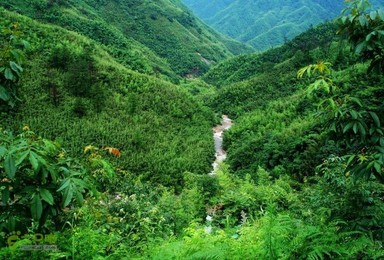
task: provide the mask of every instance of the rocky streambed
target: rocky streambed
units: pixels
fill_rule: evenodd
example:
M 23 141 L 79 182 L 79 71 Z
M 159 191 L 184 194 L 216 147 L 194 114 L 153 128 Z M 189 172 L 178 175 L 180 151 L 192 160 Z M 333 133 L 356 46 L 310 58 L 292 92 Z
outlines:
M 217 170 L 219 163 L 226 159 L 226 152 L 223 148 L 223 135 L 224 131 L 229 129 L 232 125 L 233 124 L 231 119 L 227 116 L 223 114 L 221 124 L 213 128 L 213 134 L 215 149 L 215 156 L 216 158 L 212 165 L 213 167 L 213 171 L 209 174 L 214 174 Z

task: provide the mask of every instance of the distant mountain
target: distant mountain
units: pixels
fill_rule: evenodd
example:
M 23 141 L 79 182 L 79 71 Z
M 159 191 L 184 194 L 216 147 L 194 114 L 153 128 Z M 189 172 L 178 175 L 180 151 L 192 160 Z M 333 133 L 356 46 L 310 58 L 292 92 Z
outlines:
M 252 51 L 252 48 L 221 35 L 204 24 L 178 0 L 122 0 L 116 1 L 94 0 L 53 0 L 45 1 L 33 0 L 29 1 L 9 0 L 1 0 L 0 6 L 12 11 L 25 15 L 42 22 L 54 24 L 85 35 L 99 43 L 107 46 L 107 51 L 120 61 L 131 68 L 140 72 L 166 75 L 171 78 L 193 74 L 197 75 L 206 72 L 210 65 L 214 63 L 240 53 Z
M 204 21 L 218 31 L 235 39 L 248 44 L 259 50 L 264 50 L 277 45 L 281 45 L 285 41 L 290 39 L 312 26 L 336 17 L 344 7 L 344 0 L 214 0 L 210 1 L 204 0 L 181 0 L 188 6 Z M 370 1 L 375 4 L 379 4 L 382 0 Z

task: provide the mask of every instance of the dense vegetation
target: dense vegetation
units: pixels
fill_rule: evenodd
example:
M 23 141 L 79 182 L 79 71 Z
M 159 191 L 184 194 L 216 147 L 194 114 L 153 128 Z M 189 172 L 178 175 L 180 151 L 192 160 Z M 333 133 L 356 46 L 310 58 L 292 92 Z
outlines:
M 252 0 L 231 0 L 227 1 L 219 0 L 214 1 L 196 0 L 183 0 L 201 19 L 218 31 L 253 47 L 257 50 L 262 51 L 280 45 L 296 36 L 311 27 L 325 21 L 334 19 L 340 12 L 343 8 L 343 0 L 312 0 L 298 1 L 294 0 L 284 1 Z M 381 3 L 375 0 L 371 3 Z
M 368 11 L 367 1 L 351 1 L 340 19 L 311 29 L 283 45 L 259 54 L 242 55 L 220 62 L 232 55 L 218 34 L 208 30 L 176 0 L 162 1 L 63 1 L 57 0 L 20 2 L 8 0 L 0 3 L 0 66 L 0 233 L 0 258 L 9 259 L 380 259 L 384 257 L 384 134 L 383 123 L 384 10 Z M 214 156 L 211 127 L 218 121 L 214 113 L 229 115 L 236 122 L 225 134 L 224 144 L 229 156 L 213 176 L 209 174 Z M 203 37 L 184 45 L 180 38 L 198 32 L 200 27 Z M 194 65 L 199 68 L 195 75 L 207 71 L 201 78 L 189 78 Z M 202 59 L 218 61 L 214 67 L 194 62 Z M 197 47 L 200 59 L 179 60 L 196 52 Z M 233 41 L 238 52 L 247 50 Z M 132 16 L 123 21 L 122 13 Z M 130 18 L 135 20 L 128 29 Z M 163 33 L 152 33 L 155 28 Z
M 208 70 L 208 65 L 232 56 L 232 53 L 241 53 L 252 49 L 224 37 L 211 30 L 197 19 L 182 5 L 176 2 L 167 0 L 158 1 L 148 0 L 139 2 L 130 0 L 118 1 L 85 0 L 77 1 L 54 1 L 38 0 L 21 2 L 13 0 L 1 1 L 0 5 L 10 10 L 23 14 L 40 21 L 51 23 L 82 34 L 105 46 L 106 51 L 120 62 L 136 71 L 155 74 L 163 74 L 175 80 L 177 75 L 198 75 Z

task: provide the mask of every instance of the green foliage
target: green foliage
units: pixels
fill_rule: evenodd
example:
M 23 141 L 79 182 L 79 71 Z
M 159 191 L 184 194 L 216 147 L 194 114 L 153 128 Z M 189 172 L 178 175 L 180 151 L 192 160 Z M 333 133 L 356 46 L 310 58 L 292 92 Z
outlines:
M 289 173 L 300 179 L 313 174 L 313 168 L 320 163 L 325 151 L 331 147 L 321 147 L 324 139 L 324 134 L 317 129 L 317 124 L 316 119 L 310 116 L 311 107 L 307 104 L 302 104 L 302 99 L 303 93 L 298 93 L 289 97 L 278 99 L 261 108 L 257 109 L 238 118 L 235 125 L 225 134 L 224 145 L 229 152 L 228 157 L 228 161 L 235 173 L 242 176 L 257 171 L 259 167 L 271 170 L 274 176 L 278 176 L 282 173 Z M 303 112 L 301 106 L 305 107 Z
M 222 1 L 183 0 L 201 19 L 218 31 L 235 39 L 250 45 L 260 52 L 283 44 L 290 40 L 302 32 L 307 30 L 318 24 L 335 18 L 343 8 L 343 1 L 321 1 L 307 0 L 299 2 L 290 0 L 282 2 L 278 1 L 246 0 Z M 305 41 L 300 44 L 307 44 Z
M 381 105 L 380 101 L 374 102 L 369 101 L 372 96 L 365 95 L 364 103 L 371 104 L 369 109 L 363 110 L 357 99 L 346 93 L 359 89 L 353 85 L 369 84 L 369 86 L 379 86 L 381 81 L 373 74 L 370 79 L 365 79 L 363 64 L 358 71 L 351 69 L 338 73 L 327 68 L 330 64 L 322 61 L 325 57 L 340 68 L 346 67 L 357 60 L 345 47 L 345 42 L 331 43 L 335 38 L 335 25 L 328 24 L 308 31 L 280 48 L 258 55 L 241 56 L 220 64 L 204 76 L 205 80 L 220 87 L 217 95 L 211 105 L 220 111 L 239 117 L 237 124 L 228 132 L 225 144 L 229 153 L 229 161 L 232 168 L 241 175 L 255 171 L 261 166 L 274 172 L 288 171 L 300 179 L 313 175 L 313 168 L 331 153 L 341 155 L 353 151 L 362 151 L 358 157 L 354 157 L 349 166 L 367 177 L 374 173 L 380 177 L 380 152 L 376 147 L 380 139 L 380 129 L 375 121 L 380 123 Z M 293 69 L 310 60 L 314 60 L 318 64 L 301 69 L 301 74 L 315 74 L 316 81 L 306 83 L 311 86 L 307 91 L 311 98 L 305 101 L 300 101 L 300 96 L 289 94 L 300 88 L 302 84 L 288 76 L 293 74 Z M 363 144 L 362 139 L 377 144 L 370 146 L 373 150 L 366 155 L 367 148 Z M 317 105 L 321 108 L 316 115 L 316 122 L 311 112 Z M 341 64 L 340 53 L 346 54 L 345 65 Z M 346 88 L 341 89 L 340 85 L 346 84 Z M 348 138 L 341 138 L 341 135 L 348 135 Z M 377 151 L 377 156 L 370 156 Z M 366 161 L 359 163 L 359 158 Z M 343 143 L 347 139 L 352 142 Z
M 22 48 L 27 46 L 29 44 L 27 42 L 20 39 L 22 35 L 18 23 L 12 23 L 7 19 L 2 20 L 0 23 L 0 39 L 1 43 L 0 48 L 0 109 L 5 110 L 3 107 L 5 103 L 9 107 L 13 108 L 17 99 L 17 89 L 16 84 L 20 76 L 23 71 L 21 64 L 23 57 Z
M 319 74 L 318 78 L 309 86 L 307 91 L 309 95 L 313 95 L 315 91 L 318 96 L 321 89 L 325 91 L 325 96 L 320 100 L 318 113 L 322 115 L 322 123 L 329 127 L 330 134 L 336 135 L 336 139 L 337 145 L 346 147 L 347 153 L 352 153 L 348 160 L 346 171 L 351 171 L 355 177 L 370 179 L 372 175 L 382 183 L 383 179 L 382 165 L 384 164 L 383 147 L 384 141 L 383 134 L 383 130 L 381 126 L 381 120 L 376 112 L 367 110 L 359 99 L 340 92 L 335 86 L 331 77 L 331 71 L 328 63 L 321 62 L 317 64 L 305 67 L 298 71 L 298 77 L 302 77 L 306 73 L 309 78 L 315 73 Z
M 254 258 L 267 259 L 346 259 L 359 257 L 364 258 L 373 258 L 382 256 L 380 244 L 376 244 L 366 235 L 359 231 L 352 231 L 356 222 L 359 218 L 369 220 L 364 216 L 356 217 L 350 214 L 351 208 L 341 206 L 342 202 L 355 208 L 356 197 L 349 193 L 372 191 L 380 187 L 370 187 L 365 184 L 355 186 L 349 177 L 345 183 L 341 177 L 333 173 L 333 168 L 318 179 L 320 183 L 309 186 L 299 193 L 292 188 L 296 183 L 290 181 L 288 176 L 283 177 L 278 180 L 271 179 L 268 173 L 261 169 L 257 172 L 258 182 L 252 182 L 246 179 L 240 179 L 229 173 L 223 164 L 214 178 L 219 179 L 220 191 L 212 201 L 217 203 L 218 198 L 222 203 L 208 210 L 209 217 L 203 222 L 190 224 L 182 238 L 169 240 L 153 246 L 139 259 L 250 259 Z M 379 218 L 382 214 L 380 210 L 383 203 L 377 200 L 375 216 Z M 253 209 L 253 215 L 240 201 L 248 200 L 254 202 L 249 204 Z M 241 205 L 244 211 L 231 214 L 229 209 Z M 331 214 L 335 219 L 326 213 L 341 210 L 345 210 L 346 215 Z M 342 221 L 339 216 L 345 217 L 350 223 Z M 236 199 L 225 201 L 226 195 Z M 227 225 L 221 225 L 219 220 L 224 220 Z M 257 204 L 261 199 L 265 204 Z M 332 162 L 323 168 L 331 167 Z M 335 192 L 336 179 L 338 184 Z
M 348 55 L 348 50 L 339 50 L 343 43 L 337 43 L 338 39 L 335 34 L 336 27 L 333 23 L 328 23 L 307 31 L 281 47 L 273 49 L 261 54 L 245 55 L 237 57 L 221 63 L 211 69 L 203 78 L 208 83 L 217 86 L 219 89 L 217 95 L 211 99 L 210 105 L 216 110 L 234 117 L 240 116 L 256 109 L 265 108 L 270 101 L 287 96 L 299 89 L 301 84 L 295 77 L 296 72 L 301 66 L 309 61 L 317 62 L 319 58 L 323 58 L 328 57 L 330 61 L 340 63 L 338 55 L 341 52 L 344 57 Z M 346 58 L 344 58 L 353 63 L 353 59 Z
M 335 33 L 337 29 L 334 23 L 329 22 L 310 29 L 304 32 L 282 46 L 277 48 L 274 48 L 259 54 L 243 55 L 235 57 L 220 63 L 211 69 L 203 78 L 207 83 L 221 87 L 225 85 L 251 79 L 259 74 L 273 72 L 277 71 L 278 77 L 283 77 L 289 71 L 295 71 L 301 67 L 303 63 L 318 62 L 317 55 L 310 52 L 318 47 L 321 51 L 321 59 L 327 58 L 333 62 L 335 51 L 340 51 L 340 47 L 332 46 L 332 41 L 339 41 Z M 343 52 L 344 56 L 348 54 Z
M 382 95 L 382 76 L 375 74 L 365 75 L 367 64 L 355 64 L 358 59 L 350 52 L 346 41 L 335 42 L 335 25 L 330 23 L 312 29 L 281 47 L 262 54 L 244 55 L 220 64 L 204 76 L 205 82 L 194 76 L 207 70 L 212 63 L 230 56 L 214 32 L 208 30 L 178 1 L 108 1 L 100 0 L 19 2 L 7 0 L 0 5 L 35 18 L 35 20 L 0 9 L 0 15 L 23 27 L 23 38 L 32 43 L 27 52 L 24 75 L 18 81 L 20 105 L 14 113 L 2 114 L 1 127 L 15 130 L 26 124 L 45 138 L 38 137 L 27 129 L 17 137 L 2 132 L 0 140 L 0 186 L 2 197 L 2 230 L 15 232 L 0 234 L 6 239 L 23 238 L 12 246 L 0 249 L 0 258 L 13 259 L 113 258 L 120 259 L 378 259 L 383 257 L 383 230 L 384 224 L 383 183 L 352 177 L 353 171 L 345 171 L 347 164 L 357 166 L 363 165 L 366 177 L 382 171 L 381 158 L 374 158 L 375 152 L 381 153 Z M 218 112 L 228 112 L 236 116 L 233 127 L 225 133 L 224 148 L 228 153 L 227 165 L 222 163 L 215 175 L 208 175 L 213 157 L 212 127 L 215 117 L 207 103 Z M 13 246 L 39 244 L 31 240 L 34 231 L 51 232 L 58 229 L 57 252 L 20 252 Z M 315 63 L 300 71 L 301 76 L 308 74 L 316 78 L 306 99 L 302 86 L 311 84 L 311 78 L 302 83 L 295 77 L 296 71 L 304 64 Z M 93 188 L 102 191 L 97 198 L 85 197 L 86 193 L 95 194 Z M 176 74 L 189 76 L 178 85 L 171 83 L 181 79 Z M 332 70 L 322 60 L 329 60 L 339 71 Z M 342 155 L 356 153 L 350 161 Z M 321 113 L 313 114 L 317 107 Z
M 103 46 L 117 60 L 126 66 L 142 73 L 153 74 L 161 73 L 165 77 L 177 81 L 181 77 L 189 74 L 198 75 L 207 71 L 210 63 L 216 62 L 232 56 L 232 52 L 246 51 L 251 49 L 241 44 L 227 39 L 213 31 L 197 19 L 182 5 L 178 2 L 166 0 L 159 1 L 147 0 L 139 2 L 131 0 L 115 1 L 97 1 L 93 0 L 69 1 L 65 4 L 55 3 L 47 1 L 36 1 L 32 4 L 21 4 L 14 0 L 1 1 L 1 6 L 9 10 L 18 12 L 36 19 L 63 27 L 87 36 Z M 230 46 L 231 50 L 227 49 L 226 44 Z
M 25 126 L 25 131 L 21 134 L 15 137 L 9 133 L 3 131 L 0 136 L 1 144 L 0 149 L 1 191 L 2 197 L 1 230 L 10 232 L 24 230 L 31 227 L 40 231 L 44 227 L 47 220 L 52 220 L 58 217 L 62 210 L 75 202 L 80 206 L 83 202 L 83 197 L 85 192 L 89 190 L 89 186 L 84 179 L 86 179 L 85 168 L 78 164 L 72 159 L 66 156 L 57 144 L 37 136 Z
M 76 157 L 81 155 L 85 146 L 91 144 L 97 147 L 109 146 L 118 148 L 122 153 L 121 158 L 112 160 L 117 166 L 126 169 L 135 174 L 144 176 L 144 179 L 176 187 L 179 192 L 183 184 L 183 173 L 187 171 L 202 174 L 210 172 L 214 152 L 211 140 L 211 125 L 213 121 L 213 113 L 198 100 L 185 90 L 162 79 L 134 72 L 118 63 L 97 44 L 91 44 L 86 38 L 55 27 L 42 25 L 25 17 L 17 17 L 12 18 L 21 23 L 26 31 L 25 36 L 32 44 L 28 54 L 35 58 L 25 61 L 28 68 L 20 82 L 20 98 L 23 104 L 16 115 L 6 114 L 2 123 L 3 127 L 17 132 L 21 124 L 27 124 L 39 134 L 46 138 L 60 141 L 70 156 Z M 3 13 L 13 17 L 10 13 L 3 11 Z
M 234 177 L 224 166 L 217 172 L 217 178 L 221 189 L 215 194 L 217 195 L 210 200 L 210 206 L 206 212 L 213 217 L 213 224 L 223 228 L 231 229 L 237 226 L 246 224 L 247 220 L 253 220 L 258 218 L 263 214 L 265 209 L 269 207 L 279 207 L 279 210 L 288 208 L 297 202 L 297 197 L 291 187 L 288 179 L 283 176 L 273 181 L 273 176 L 261 168 L 243 178 Z
M 381 189 L 382 184 L 361 179 L 355 180 L 350 173 L 344 173 L 346 164 L 346 159 L 335 156 L 331 156 L 320 165 L 316 169 L 317 176 L 308 181 L 317 184 L 314 186 L 308 186 L 303 189 L 303 196 L 310 206 L 304 214 L 308 217 L 314 218 L 321 222 L 336 221 L 340 220 L 345 221 L 342 226 L 342 230 L 352 230 L 363 231 L 379 241 L 382 241 L 384 229 L 383 217 L 384 211 L 383 205 L 380 199 Z M 329 207 L 330 203 L 334 206 Z
M 347 134 L 345 138 L 349 147 L 354 146 L 351 150 L 352 155 L 348 159 L 348 169 L 357 176 L 369 179 L 372 175 L 381 182 L 384 182 L 382 166 L 384 161 L 383 152 L 383 130 L 381 126 L 381 119 L 382 104 L 373 107 L 373 111 L 369 111 L 366 105 L 363 105 L 361 101 L 354 98 L 349 98 L 356 103 L 359 110 L 350 105 L 340 109 L 339 122 L 333 122 L 333 126 L 337 125 L 341 121 L 342 130 L 343 134 Z M 346 32 L 352 49 L 365 60 L 370 60 L 370 66 L 367 71 L 375 70 L 380 74 L 384 73 L 383 58 L 383 41 L 382 28 L 384 24 L 384 13 L 382 9 L 374 10 L 369 10 L 370 2 L 361 0 L 363 1 L 352 1 L 348 7 L 344 10 L 344 15 L 339 20 L 340 32 Z M 356 136 L 352 136 L 348 135 L 351 129 Z M 333 127 L 336 132 L 337 127 Z
M 61 243 L 62 252 L 55 252 L 50 254 L 50 259 L 61 259 L 65 257 L 72 259 L 102 259 L 106 257 L 113 258 L 129 254 L 129 248 L 119 244 L 122 238 L 116 233 L 110 233 L 102 232 L 102 230 L 97 230 L 87 227 L 81 226 L 83 227 L 73 227 L 62 234 L 58 241 Z M 119 247 L 119 251 L 116 253 L 116 247 Z
M 352 1 L 348 1 L 349 3 L 348 7 L 343 11 L 343 15 L 337 20 L 340 28 L 340 33 L 345 33 L 351 45 L 351 47 L 357 55 L 361 56 L 365 60 L 370 60 L 371 64 L 370 65 L 369 70 L 376 70 L 380 72 L 384 72 L 384 58 L 383 54 L 384 44 L 384 33 L 383 29 L 384 23 L 384 9 L 371 10 L 369 1 L 365 0 L 356 0 Z
M 175 195 L 172 191 L 164 187 L 158 186 L 143 182 L 138 178 L 126 172 L 119 171 L 113 179 L 113 184 L 116 190 L 105 194 L 96 199 L 87 199 L 85 204 L 74 213 L 73 218 L 68 224 L 67 229 L 62 235 L 60 248 L 68 255 L 80 255 L 84 257 L 95 255 L 102 257 L 132 257 L 138 253 L 142 253 L 150 249 L 152 244 L 180 235 L 190 222 L 200 219 L 204 216 L 204 207 L 202 177 L 192 174 L 188 174 L 186 187 L 179 195 Z M 89 250 L 84 249 L 89 246 Z

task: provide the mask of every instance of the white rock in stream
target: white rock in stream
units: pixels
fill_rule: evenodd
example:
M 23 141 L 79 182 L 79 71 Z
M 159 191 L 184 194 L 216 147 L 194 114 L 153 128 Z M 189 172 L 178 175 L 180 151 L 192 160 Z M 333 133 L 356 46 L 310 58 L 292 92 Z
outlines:
M 214 135 L 213 133 L 215 148 L 215 156 L 216 158 L 212 165 L 213 167 L 213 171 L 209 174 L 212 175 L 216 173 L 219 163 L 225 160 L 226 158 L 226 153 L 223 149 L 223 132 L 228 129 L 232 126 L 232 122 L 230 118 L 227 117 L 229 116 L 223 115 L 222 118 L 222 124 L 215 127 L 213 129 Z

